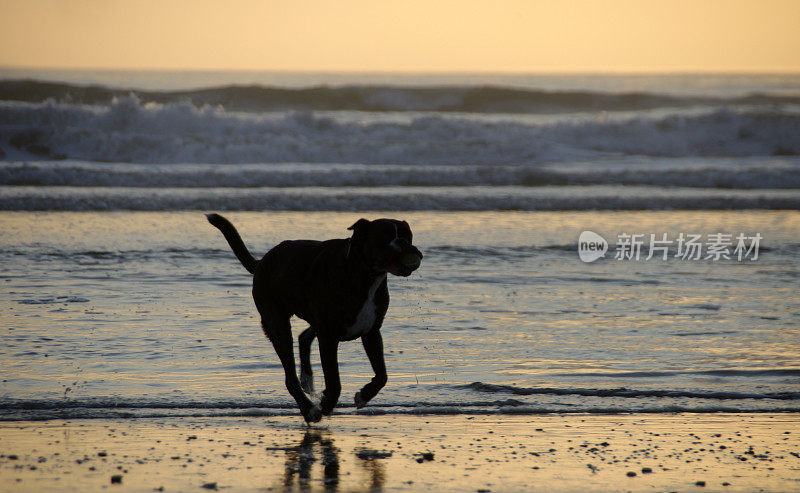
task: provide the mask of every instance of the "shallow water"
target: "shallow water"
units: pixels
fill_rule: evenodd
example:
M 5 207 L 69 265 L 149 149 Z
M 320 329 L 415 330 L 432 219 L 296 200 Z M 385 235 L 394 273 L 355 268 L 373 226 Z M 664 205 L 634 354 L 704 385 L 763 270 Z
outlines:
M 709 410 L 768 411 L 800 410 L 800 301 L 796 295 L 800 270 L 800 215 L 792 211 L 438 212 L 365 212 L 364 216 L 408 219 L 425 258 L 419 272 L 406 279 L 390 278 L 391 304 L 383 330 L 390 381 L 363 412 L 503 413 Z M 250 277 L 229 250 L 221 235 L 197 212 L 5 212 L 0 220 L 0 419 L 101 416 L 295 414 L 277 358 L 260 329 L 250 295 Z M 726 233 L 764 236 L 757 261 L 613 260 L 616 237 L 622 232 L 643 234 Z M 237 225 L 251 251 L 258 256 L 282 239 L 343 237 L 358 215 L 334 212 L 240 212 L 225 214 Z M 354 413 L 351 397 L 372 375 L 360 343 L 341 345 L 342 400 L 338 412 Z M 577 237 L 582 230 L 597 231 L 612 243 L 606 258 L 586 265 L 577 256 Z M 314 354 L 317 385 L 321 388 L 321 373 Z M 306 327 L 302 321 L 294 320 L 295 333 Z
M 800 409 L 800 303 L 796 295 L 800 265 L 800 80 L 797 75 L 655 75 L 649 76 L 81 72 L 0 70 L 0 229 L 0 419 L 107 416 L 297 414 L 283 384 L 282 369 L 260 329 L 250 295 L 250 278 L 201 213 L 226 210 L 258 256 L 282 239 L 342 237 L 358 216 L 407 218 L 426 257 L 421 270 L 408 279 L 390 279 L 392 305 L 383 330 L 390 383 L 363 413 L 507 413 L 707 410 L 772 411 Z M 678 237 L 679 233 L 763 235 L 758 260 L 679 260 L 673 244 L 669 260 L 614 261 L 619 233 Z M 351 397 L 372 375 L 359 343 L 340 348 L 344 390 L 340 412 L 352 413 Z M 578 259 L 577 239 L 584 229 L 602 234 L 611 244 L 605 258 L 587 265 Z

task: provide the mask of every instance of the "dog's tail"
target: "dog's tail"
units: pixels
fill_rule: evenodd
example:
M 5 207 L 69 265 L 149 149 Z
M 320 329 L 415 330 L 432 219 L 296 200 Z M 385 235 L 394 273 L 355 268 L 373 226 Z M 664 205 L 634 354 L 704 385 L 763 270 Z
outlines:
M 256 259 L 251 255 L 244 243 L 235 227 L 224 217 L 215 213 L 205 215 L 209 222 L 221 231 L 238 259 L 247 270 L 252 274 L 254 273 L 257 263 Z

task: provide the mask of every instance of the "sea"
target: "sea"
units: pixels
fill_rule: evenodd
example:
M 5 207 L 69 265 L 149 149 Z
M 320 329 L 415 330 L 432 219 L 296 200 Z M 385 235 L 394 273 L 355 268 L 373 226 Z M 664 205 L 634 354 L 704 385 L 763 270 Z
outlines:
M 251 279 L 204 214 L 217 211 L 232 220 L 257 258 L 282 240 L 343 238 L 358 218 L 391 217 L 408 221 L 424 257 L 421 268 L 408 278 L 389 277 L 391 304 L 382 329 L 389 383 L 365 409 L 355 410 L 353 395 L 373 374 L 359 341 L 342 343 L 339 356 L 343 390 L 337 414 L 530 414 L 550 413 L 800 412 L 800 74 L 446 74 L 2 70 L 0 76 L 0 420 L 300 415 L 284 386 L 283 369 L 261 330 L 250 293 Z M 315 343 L 312 353 L 318 390 L 323 382 Z M 295 335 L 307 326 L 301 319 L 292 319 Z

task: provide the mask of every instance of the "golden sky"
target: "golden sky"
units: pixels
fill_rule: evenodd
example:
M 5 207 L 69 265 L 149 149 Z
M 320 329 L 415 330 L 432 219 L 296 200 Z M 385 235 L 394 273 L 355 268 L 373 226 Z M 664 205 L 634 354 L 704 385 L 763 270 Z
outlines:
M 595 72 L 744 71 L 800 71 L 800 0 L 426 0 L 385 1 L 381 0 L 159 0 L 0 0 L 0 66 L 67 68 L 194 69 L 328 71 Z

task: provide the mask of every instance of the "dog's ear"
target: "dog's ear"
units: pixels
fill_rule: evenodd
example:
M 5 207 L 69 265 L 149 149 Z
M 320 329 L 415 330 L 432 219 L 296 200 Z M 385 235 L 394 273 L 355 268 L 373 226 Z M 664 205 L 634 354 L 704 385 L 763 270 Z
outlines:
M 347 229 L 350 230 L 354 230 L 352 231 L 357 232 L 364 229 L 365 227 L 369 226 L 370 222 L 369 220 L 362 218 L 355 223 Z
M 408 232 L 409 240 L 409 241 L 413 241 L 413 234 L 411 230 L 410 226 L 404 219 L 401 223 L 404 227 L 404 229 Z

